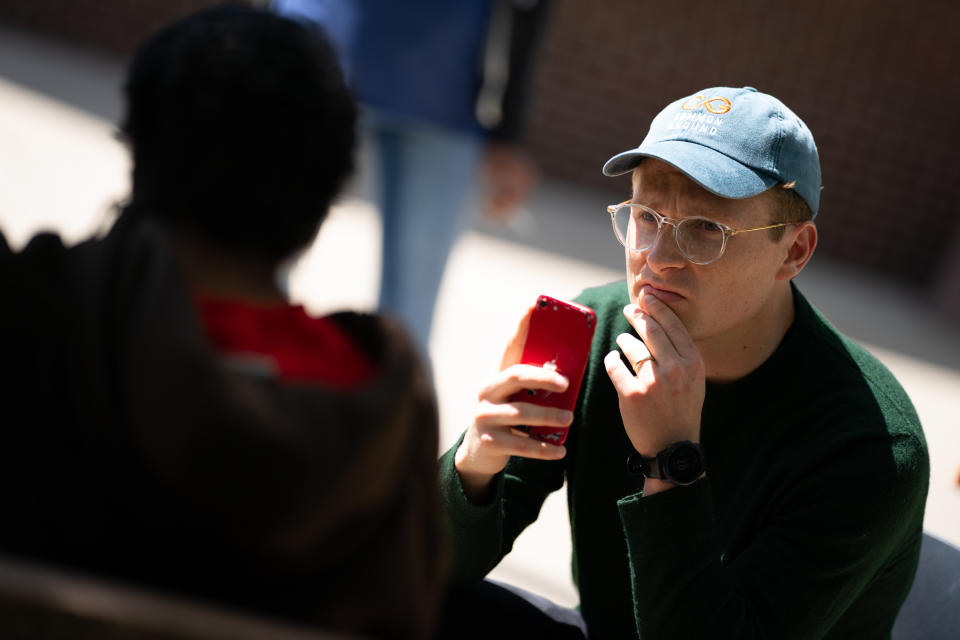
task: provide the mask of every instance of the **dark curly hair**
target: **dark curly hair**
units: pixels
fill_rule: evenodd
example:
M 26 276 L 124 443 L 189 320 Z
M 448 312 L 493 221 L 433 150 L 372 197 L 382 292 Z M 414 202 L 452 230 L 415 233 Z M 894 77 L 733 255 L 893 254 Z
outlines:
M 126 86 L 127 114 L 121 129 L 131 144 L 133 160 L 132 194 L 123 215 L 152 215 L 175 227 L 189 229 L 219 247 L 276 262 L 309 243 L 353 167 L 356 105 L 345 85 L 334 52 L 321 32 L 263 10 L 240 5 L 228 5 L 201 11 L 160 29 L 140 46 L 129 69 Z

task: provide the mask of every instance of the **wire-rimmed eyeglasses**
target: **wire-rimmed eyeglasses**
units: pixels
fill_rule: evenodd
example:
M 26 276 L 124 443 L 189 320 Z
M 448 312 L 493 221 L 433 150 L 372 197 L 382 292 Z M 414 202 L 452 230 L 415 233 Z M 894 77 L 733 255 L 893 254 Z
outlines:
M 745 229 L 735 229 L 727 225 L 704 217 L 694 216 L 678 219 L 664 216 L 646 206 L 628 201 L 607 207 L 618 241 L 626 248 L 635 252 L 642 252 L 648 250 L 656 243 L 664 224 L 673 226 L 676 245 L 685 259 L 697 265 L 707 265 L 717 260 L 723 255 L 728 239 L 740 233 L 776 228 L 797 223 L 786 222 Z

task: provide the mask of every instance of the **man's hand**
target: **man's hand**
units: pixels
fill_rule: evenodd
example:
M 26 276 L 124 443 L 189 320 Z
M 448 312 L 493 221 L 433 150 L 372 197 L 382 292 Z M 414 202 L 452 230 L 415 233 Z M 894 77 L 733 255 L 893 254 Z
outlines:
M 540 389 L 561 393 L 568 387 L 568 380 L 557 372 L 535 366 L 518 364 L 529 325 L 531 307 L 520 322 L 517 332 L 506 348 L 501 364 L 501 371 L 480 391 L 475 417 L 455 455 L 454 462 L 467 496 L 476 503 L 483 503 L 493 477 L 504 469 L 511 456 L 551 460 L 561 459 L 566 453 L 565 447 L 537 441 L 518 429 L 516 425 L 566 427 L 572 422 L 573 414 L 569 411 L 508 400 L 512 394 L 525 389 Z
M 699 352 L 681 321 L 667 305 L 651 294 L 645 294 L 639 305 L 627 305 L 623 313 L 636 330 L 642 341 L 629 334 L 618 335 L 617 343 L 632 364 L 651 356 L 633 372 L 624 365 L 618 351 L 611 351 L 604 359 L 607 372 L 618 393 L 622 419 L 627 435 L 636 450 L 646 456 L 653 456 L 671 444 L 685 440 L 699 442 L 701 413 L 705 392 L 705 368 Z M 667 483 L 646 479 L 644 493 L 650 494 L 673 486 Z
M 504 224 L 508 223 L 517 213 L 530 194 L 538 179 L 538 173 L 534 162 L 522 148 L 505 143 L 491 142 L 485 151 L 482 171 L 486 187 L 486 196 L 484 201 L 483 212 L 489 221 Z

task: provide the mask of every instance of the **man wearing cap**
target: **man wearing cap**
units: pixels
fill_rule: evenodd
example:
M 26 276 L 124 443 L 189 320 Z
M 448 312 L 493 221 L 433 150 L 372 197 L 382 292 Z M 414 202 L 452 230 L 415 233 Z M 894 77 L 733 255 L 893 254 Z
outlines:
M 597 311 L 598 325 L 578 404 L 573 414 L 507 400 L 518 389 L 562 390 L 568 381 L 554 371 L 517 364 L 526 329 L 524 321 L 505 354 L 503 370 L 482 390 L 474 424 L 441 460 L 441 484 L 455 551 L 455 576 L 463 585 L 478 582 L 511 548 L 514 539 L 537 516 L 544 497 L 567 482 L 573 551 L 572 568 L 581 599 L 580 610 L 590 638 L 886 638 L 913 580 L 920 547 L 929 465 L 922 429 L 909 399 L 892 375 L 866 351 L 836 331 L 791 282 L 814 253 L 821 178 L 818 154 L 809 128 L 779 100 L 749 87 L 704 89 L 671 103 L 655 118 L 641 146 L 614 156 L 603 168 L 607 176 L 632 172 L 633 198 L 608 208 L 626 255 L 627 280 L 585 291 L 577 300 Z M 517 425 L 571 425 L 565 447 L 537 442 L 516 429 Z

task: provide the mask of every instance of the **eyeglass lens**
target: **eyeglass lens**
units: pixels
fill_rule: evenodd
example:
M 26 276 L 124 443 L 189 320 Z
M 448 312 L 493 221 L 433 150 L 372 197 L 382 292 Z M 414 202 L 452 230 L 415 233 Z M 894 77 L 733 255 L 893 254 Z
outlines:
M 722 252 L 724 243 L 724 233 L 719 224 L 709 219 L 698 217 L 688 217 L 679 221 L 674 236 L 680 251 L 688 260 L 698 263 L 710 262 L 718 258 Z M 657 215 L 640 206 L 627 204 L 618 207 L 615 214 L 616 229 L 622 243 L 629 248 L 639 251 L 647 250 L 656 242 L 660 227 Z M 674 234 L 671 224 L 664 222 L 664 232 Z

